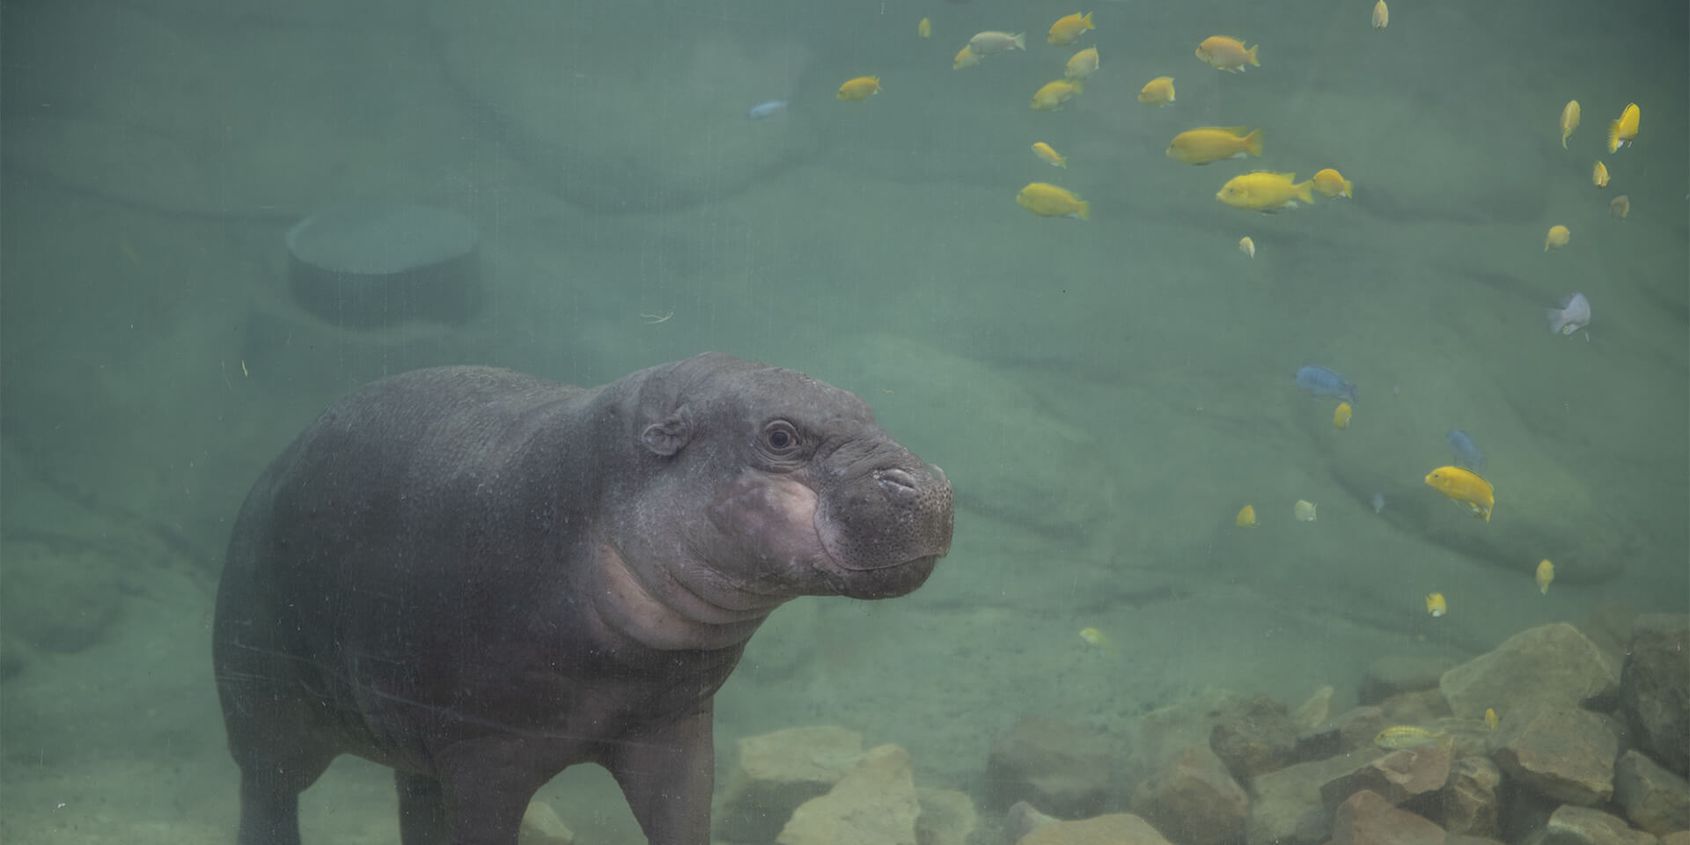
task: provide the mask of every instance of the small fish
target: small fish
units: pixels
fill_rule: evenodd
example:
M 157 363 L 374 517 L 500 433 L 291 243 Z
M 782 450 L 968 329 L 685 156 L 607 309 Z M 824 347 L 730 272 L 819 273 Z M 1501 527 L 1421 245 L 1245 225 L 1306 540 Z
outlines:
M 1069 58 L 1065 67 L 1065 76 L 1070 79 L 1084 79 L 1095 73 L 1100 68 L 1100 56 L 1096 47 L 1091 47 L 1079 51 Z
M 1168 76 L 1159 76 L 1146 83 L 1141 89 L 1138 95 L 1138 102 L 1149 105 L 1165 106 L 1175 101 L 1174 77 Z
M 778 115 L 786 111 L 789 104 L 787 100 L 776 99 L 763 102 L 753 106 L 747 111 L 747 118 L 751 120 L 761 120 Z
M 1547 594 L 1549 588 L 1554 579 L 1555 569 L 1554 564 L 1548 559 L 1542 559 L 1536 567 L 1534 578 L 1541 594 Z
M 1313 179 L 1315 190 L 1327 197 L 1332 198 L 1340 197 L 1347 198 L 1353 198 L 1353 182 L 1344 178 L 1338 170 L 1331 168 L 1325 168 L 1315 173 Z
M 1564 225 L 1557 224 L 1549 228 L 1546 235 L 1544 246 L 1545 252 L 1566 246 L 1570 241 L 1570 230 Z
M 1340 430 L 1344 430 L 1348 428 L 1350 424 L 1353 412 L 1352 407 L 1349 402 L 1340 402 L 1334 411 L 1333 418 L 1333 424 L 1335 429 Z
M 1255 171 L 1234 177 L 1222 186 L 1215 196 L 1222 203 L 1235 208 L 1270 213 L 1286 208 L 1295 208 L 1300 203 L 1313 204 L 1312 180 L 1296 183 L 1294 173 L 1278 173 L 1267 171 Z
M 1037 157 L 1055 167 L 1066 168 L 1066 158 L 1059 153 L 1046 142 L 1040 141 L 1033 143 L 1031 148 Z
M 1293 515 L 1296 521 L 1303 522 L 1314 522 L 1317 518 L 1317 506 L 1313 503 L 1306 500 L 1299 500 L 1294 504 Z
M 1078 637 L 1088 645 L 1097 648 L 1107 650 L 1111 649 L 1111 644 L 1107 636 L 1099 628 L 1087 626 L 1078 632 Z
M 1613 217 L 1623 220 L 1628 217 L 1630 208 L 1630 201 L 1628 195 L 1621 195 L 1615 197 L 1610 203 L 1610 212 Z
M 1579 125 L 1581 118 L 1581 106 L 1577 100 L 1570 100 L 1565 105 L 1560 116 L 1561 141 L 1563 148 L 1567 148 L 1567 141 Z
M 1497 730 L 1499 723 L 1499 718 L 1496 710 L 1492 707 L 1487 707 L 1484 714 L 1484 720 L 1488 730 L 1493 731 Z
M 1235 525 L 1238 527 L 1254 527 L 1257 523 L 1257 519 L 1255 510 L 1251 504 L 1245 504 L 1238 512 L 1235 518 Z
M 978 56 L 985 57 L 996 53 L 1017 50 L 1025 50 L 1025 33 L 1012 34 L 995 31 L 983 31 L 972 36 L 968 46 Z
M 1385 728 L 1378 733 L 1374 740 L 1375 745 L 1384 750 L 1402 750 L 1432 743 L 1443 735 L 1422 727 L 1410 725 L 1394 725 Z
M 1454 464 L 1459 467 L 1477 472 L 1484 469 L 1486 461 L 1485 455 L 1468 433 L 1460 429 L 1450 430 L 1446 436 L 1446 441 L 1454 455 Z
M 1089 204 L 1070 191 L 1052 184 L 1035 182 L 1027 185 L 1019 192 L 1016 198 L 1018 204 L 1037 215 L 1051 217 L 1069 217 L 1088 221 L 1090 214 Z
M 1238 243 L 1238 249 L 1249 257 L 1253 259 L 1256 253 L 1256 247 L 1255 243 L 1251 237 L 1247 235 L 1241 238 Z
M 1425 599 L 1426 610 L 1431 617 L 1436 618 L 1440 618 L 1447 614 L 1447 603 L 1445 597 L 1440 592 L 1432 592 L 1427 595 Z
M 1229 158 L 1259 157 L 1262 153 L 1262 134 L 1260 129 L 1250 130 L 1245 127 L 1199 127 L 1178 133 L 1171 141 L 1164 154 L 1186 164 L 1203 165 Z
M 1494 488 L 1488 481 L 1472 471 L 1454 466 L 1444 466 L 1433 470 L 1424 477 L 1425 483 L 1452 500 L 1467 506 L 1474 514 L 1487 522 L 1491 521 L 1494 504 Z
M 1375 514 L 1382 514 L 1387 504 L 1386 498 L 1383 493 L 1376 491 L 1371 497 L 1369 503 L 1372 509 Z
M 1594 185 L 1599 188 L 1606 188 L 1610 182 L 1610 176 L 1608 170 L 1603 162 L 1598 160 L 1593 167 L 1592 180 Z
M 970 45 L 964 45 L 953 58 L 953 69 L 958 70 L 978 65 L 982 60 L 982 56 L 974 51 Z
M 927 39 L 931 38 L 932 32 L 932 23 L 929 17 L 922 17 L 918 23 L 917 30 L 918 37 L 922 39 Z
M 1635 103 L 1630 103 L 1625 107 L 1619 119 L 1611 122 L 1607 136 L 1607 147 L 1610 154 L 1617 152 L 1621 147 L 1633 141 L 1638 134 L 1640 122 L 1640 107 Z
M 1389 11 L 1385 0 L 1377 0 L 1372 12 L 1372 27 L 1377 30 L 1383 30 L 1388 26 L 1389 18 Z
M 1357 402 L 1357 389 L 1355 385 L 1347 381 L 1336 372 L 1324 367 L 1313 365 L 1305 365 L 1297 370 L 1295 376 L 1295 385 L 1317 397 L 1338 397 L 1352 404 Z
M 1554 334 L 1571 335 L 1586 327 L 1591 319 L 1591 308 L 1589 302 L 1582 293 L 1575 292 L 1564 299 L 1560 308 L 1547 309 L 1547 315 L 1549 328 Z
M 1086 32 L 1095 29 L 1090 12 L 1083 14 L 1076 12 L 1060 18 L 1051 25 L 1047 37 L 1048 43 L 1059 46 L 1071 44 Z
M 841 85 L 836 94 L 836 99 L 843 101 L 861 101 L 882 91 L 879 77 L 873 76 L 860 76 L 850 79 Z
M 1196 49 L 1195 56 L 1216 69 L 1231 72 L 1243 72 L 1246 65 L 1260 66 L 1257 54 L 1260 45 L 1246 48 L 1240 39 L 1216 34 L 1203 40 Z
M 1046 111 L 1056 110 L 1083 92 L 1083 84 L 1078 80 L 1059 79 L 1046 83 L 1033 96 L 1030 106 L 1033 110 Z

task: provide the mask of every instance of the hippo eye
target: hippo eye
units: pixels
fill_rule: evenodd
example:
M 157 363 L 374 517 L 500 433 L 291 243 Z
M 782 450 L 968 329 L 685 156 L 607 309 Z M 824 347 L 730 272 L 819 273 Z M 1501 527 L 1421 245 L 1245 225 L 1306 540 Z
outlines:
M 770 452 L 777 456 L 785 456 L 797 451 L 800 445 L 800 438 L 795 428 L 789 423 L 783 420 L 775 420 L 765 426 L 762 436 L 763 443 Z

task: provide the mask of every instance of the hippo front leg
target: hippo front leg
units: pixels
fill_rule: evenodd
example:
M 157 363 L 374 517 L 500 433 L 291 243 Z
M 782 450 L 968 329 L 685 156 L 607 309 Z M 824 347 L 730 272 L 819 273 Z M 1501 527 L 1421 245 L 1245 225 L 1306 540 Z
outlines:
M 707 702 L 701 711 L 655 731 L 628 737 L 620 742 L 605 765 L 618 782 L 650 845 L 708 845 L 714 773 L 713 710 Z

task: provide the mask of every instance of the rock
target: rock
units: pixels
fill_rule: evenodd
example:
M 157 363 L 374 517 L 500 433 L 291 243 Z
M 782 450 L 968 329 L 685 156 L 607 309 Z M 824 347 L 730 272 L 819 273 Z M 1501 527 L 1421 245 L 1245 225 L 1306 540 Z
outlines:
M 776 838 L 777 845 L 917 845 L 916 820 L 920 811 L 909 755 L 899 746 L 888 744 L 868 750 L 845 776 L 824 795 L 805 802 L 796 809 Z
M 1632 829 L 1620 818 L 1586 807 L 1565 805 L 1555 810 L 1545 826 L 1541 845 L 1656 845 L 1658 839 L 1651 834 Z
M 1026 801 L 1017 801 L 1006 811 L 1002 831 L 1006 841 L 1017 842 L 1030 833 L 1042 827 L 1060 822 L 1061 820 L 1041 812 Z
M 1016 845 L 1171 845 L 1151 824 L 1133 814 L 1115 813 L 1078 821 L 1061 821 L 1040 827 L 1017 841 Z
M 1368 761 L 1330 780 L 1321 787 L 1321 798 L 1326 807 L 1333 809 L 1359 791 L 1371 791 L 1394 805 L 1399 805 L 1411 799 L 1438 791 L 1447 783 L 1451 769 L 1452 744 L 1446 740 L 1395 751 Z
M 1358 692 L 1358 701 L 1362 704 L 1374 704 L 1401 693 L 1436 689 L 1442 675 L 1455 665 L 1453 660 L 1439 656 L 1389 656 L 1376 659 L 1368 666 Z
M 1317 690 L 1291 713 L 1291 719 L 1300 735 L 1310 732 L 1329 720 L 1335 688 L 1327 684 Z
M 1369 705 L 1348 710 L 1317 728 L 1299 735 L 1298 740 L 1297 755 L 1302 759 L 1319 759 L 1363 748 L 1373 747 L 1375 737 L 1387 724 L 1383 710 L 1377 706 Z
M 1248 796 L 1233 778 L 1222 760 L 1207 745 L 1192 745 L 1165 761 L 1138 783 L 1129 800 L 1129 810 L 1149 820 L 1160 831 L 1183 845 L 1218 845 L 1235 842 L 1243 837 L 1248 813 Z
M 1384 752 L 1369 747 L 1355 750 L 1339 756 L 1296 764 L 1259 776 L 1251 781 L 1249 789 L 1251 799 L 1246 826 L 1246 845 L 1317 845 L 1327 840 L 1330 813 L 1321 798 L 1321 787 L 1333 778 L 1351 770 L 1368 759 L 1381 756 Z
M 285 240 L 289 256 L 289 288 L 297 305 L 334 325 L 358 327 L 386 326 L 417 319 L 460 325 L 476 313 L 479 306 L 479 234 L 473 222 L 450 210 L 414 205 L 351 204 L 326 209 L 299 222 L 286 233 Z
M 1622 706 L 1639 747 L 1660 764 L 1682 776 L 1690 776 L 1690 615 L 1649 614 L 1638 618 L 1634 624 L 1629 656 L 1624 665 L 1621 695 Z
M 916 820 L 916 832 L 918 845 L 965 845 L 978 827 L 978 818 L 973 801 L 967 794 L 956 790 L 944 789 L 919 789 L 918 794 L 920 812 Z
M 574 834 L 564 823 L 550 805 L 535 801 L 529 804 L 522 819 L 517 840 L 518 845 L 572 845 L 575 840 Z
M 1107 739 L 1090 730 L 1046 717 L 1025 717 L 993 745 L 987 762 L 987 805 L 1001 808 L 1023 799 L 1043 811 L 1060 817 L 1081 818 L 1101 813 L 1113 794 L 1111 771 L 1112 754 Z
M 1547 706 L 1520 711 L 1516 710 L 1503 717 L 1494 739 L 1496 749 L 1493 758 L 1510 778 L 1546 797 L 1570 804 L 1593 805 L 1607 801 L 1613 794 L 1614 761 L 1618 753 L 1617 741 L 1600 716 L 1574 707 Z
M 1424 724 L 1450 715 L 1450 710 L 1439 690 L 1434 688 L 1396 694 L 1379 702 L 1380 707 L 1388 724 Z
M 4 559 L 6 587 L 0 594 L 0 627 L 6 637 L 16 637 L 39 651 L 67 653 L 81 651 L 103 640 L 119 616 L 125 581 L 123 567 L 110 554 L 90 547 L 77 547 L 68 540 L 61 544 L 9 539 L 0 544 L 0 559 Z
M 1281 768 L 1293 761 L 1297 746 L 1297 732 L 1284 704 L 1265 696 L 1256 697 L 1230 704 L 1217 713 L 1209 739 L 1211 748 L 1223 762 L 1234 777 L 1241 781 Z
M 1468 756 L 1457 759 L 1452 767 L 1449 780 L 1441 790 L 1424 805 L 1417 801 L 1411 809 L 1425 809 L 1424 815 L 1440 824 L 1448 833 L 1491 838 L 1500 837 L 1500 799 L 1501 771 L 1495 763 L 1483 756 Z
M 1580 630 L 1617 663 L 1622 663 L 1632 637 L 1633 627 L 1638 613 L 1628 605 L 1614 601 L 1606 601 L 1594 608 L 1578 625 Z
M 714 836 L 733 842 L 766 843 L 773 839 L 798 805 L 824 794 L 844 777 L 862 755 L 862 735 L 837 726 L 817 726 L 786 729 L 738 740 L 738 756 L 715 817 Z
M 1614 801 L 1623 808 L 1627 819 L 1638 828 L 1659 835 L 1681 830 L 1690 830 L 1690 782 L 1665 769 L 1636 750 L 1626 750 L 1616 762 L 1614 772 Z
M 1556 623 L 1524 630 L 1487 653 L 1446 671 L 1438 684 L 1455 717 L 1482 720 L 1485 708 L 1495 708 L 1500 714 L 1531 705 L 1596 705 L 1611 699 L 1618 689 L 1619 668 L 1593 643 L 1570 624 Z
M 1660 845 L 1690 845 L 1690 830 L 1685 830 L 1668 834 L 1660 838 Z
M 1382 797 L 1369 791 L 1362 791 L 1350 796 L 1334 810 L 1330 843 L 1334 845 L 1443 845 L 1446 833 L 1434 823 L 1415 814 L 1399 809 Z

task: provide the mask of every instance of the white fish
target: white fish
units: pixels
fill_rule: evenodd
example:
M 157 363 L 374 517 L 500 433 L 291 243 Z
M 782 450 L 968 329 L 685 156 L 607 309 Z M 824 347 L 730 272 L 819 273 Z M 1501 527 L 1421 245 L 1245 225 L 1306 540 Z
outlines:
M 1385 508 L 1387 503 L 1385 497 L 1382 492 L 1374 492 L 1370 500 L 1370 504 L 1375 514 L 1380 514 Z
M 753 106 L 747 111 L 747 118 L 751 120 L 762 120 L 780 114 L 787 109 L 788 101 L 776 99 L 763 102 Z
M 1570 335 L 1586 327 L 1591 319 L 1591 310 L 1589 302 L 1583 294 L 1575 292 L 1564 300 L 1560 308 L 1547 309 L 1548 327 L 1555 334 Z

